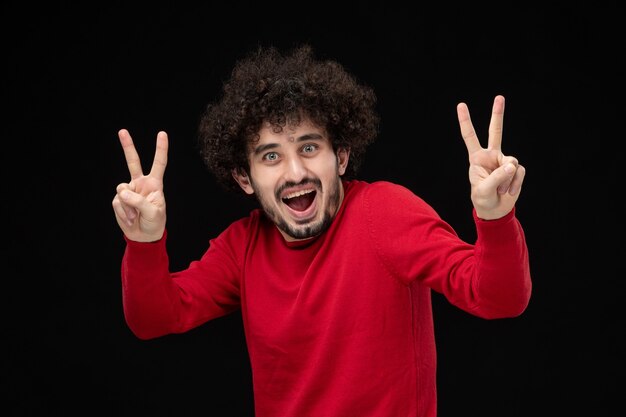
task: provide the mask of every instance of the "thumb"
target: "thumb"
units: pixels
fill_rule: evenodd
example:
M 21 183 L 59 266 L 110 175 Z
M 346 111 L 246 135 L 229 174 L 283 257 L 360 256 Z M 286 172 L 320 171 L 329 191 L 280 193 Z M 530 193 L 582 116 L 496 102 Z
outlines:
M 500 174 L 502 179 L 498 186 L 497 192 L 500 194 L 504 194 L 508 192 L 510 186 L 515 174 L 517 168 L 514 164 L 509 162 L 498 169 L 501 170 L 502 174 Z
M 516 168 L 514 164 L 509 162 L 503 165 L 492 171 L 490 175 L 485 179 L 484 184 L 488 189 L 497 189 L 498 194 L 503 194 L 507 192 L 513 178 L 515 174 Z
M 125 205 L 133 208 L 140 212 L 144 212 L 149 209 L 150 204 L 145 197 L 138 193 L 136 193 L 127 189 L 128 190 L 123 190 L 120 194 L 120 198 Z

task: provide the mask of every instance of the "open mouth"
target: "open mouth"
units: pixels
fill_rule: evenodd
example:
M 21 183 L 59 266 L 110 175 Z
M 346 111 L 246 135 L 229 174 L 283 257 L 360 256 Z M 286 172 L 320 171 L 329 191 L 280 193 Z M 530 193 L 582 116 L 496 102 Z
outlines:
M 307 190 L 302 190 L 295 192 L 289 194 L 282 198 L 283 203 L 284 203 L 292 210 L 296 212 L 305 212 L 312 204 L 315 199 L 316 195 L 316 190 L 312 189 Z

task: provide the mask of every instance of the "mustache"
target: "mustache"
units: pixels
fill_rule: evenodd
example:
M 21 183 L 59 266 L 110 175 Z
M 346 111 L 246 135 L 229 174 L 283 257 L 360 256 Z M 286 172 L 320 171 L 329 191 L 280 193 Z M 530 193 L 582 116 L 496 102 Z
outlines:
M 301 181 L 297 183 L 295 182 L 287 182 L 283 184 L 276 190 L 275 195 L 276 199 L 280 199 L 280 196 L 285 189 L 287 188 L 306 185 L 308 184 L 312 184 L 321 190 L 322 186 L 321 180 L 317 179 L 310 178 L 306 178 Z

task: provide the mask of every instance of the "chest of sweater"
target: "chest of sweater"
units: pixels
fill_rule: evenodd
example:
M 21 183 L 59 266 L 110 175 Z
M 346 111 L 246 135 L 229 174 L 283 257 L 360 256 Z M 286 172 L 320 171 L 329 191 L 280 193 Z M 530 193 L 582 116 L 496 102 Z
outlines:
M 310 243 L 297 246 L 285 244 L 278 233 L 262 233 L 263 238 L 250 247 L 244 267 L 242 283 L 242 307 L 248 340 L 252 348 L 256 345 L 265 348 L 273 348 L 283 353 L 292 349 L 312 349 L 350 337 L 365 343 L 370 339 L 389 337 L 391 333 L 410 334 L 411 322 L 411 305 L 409 289 L 392 278 L 382 266 L 367 239 L 367 234 L 351 228 L 349 233 L 337 228 L 331 228 L 328 232 Z

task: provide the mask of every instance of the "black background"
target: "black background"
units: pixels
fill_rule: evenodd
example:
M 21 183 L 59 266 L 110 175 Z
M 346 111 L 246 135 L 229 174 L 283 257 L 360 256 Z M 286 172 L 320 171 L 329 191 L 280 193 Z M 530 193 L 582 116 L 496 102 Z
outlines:
M 171 269 L 181 269 L 204 252 L 210 239 L 252 207 L 242 196 L 222 192 L 203 165 L 195 147 L 195 130 L 205 104 L 216 97 L 235 60 L 259 44 L 289 47 L 308 41 L 320 57 L 335 59 L 376 91 L 382 119 L 380 137 L 367 153 L 360 178 L 398 181 L 426 199 L 466 240 L 474 240 L 465 147 L 459 135 L 455 105 L 467 101 L 478 135 L 485 140 L 493 97 L 499 93 L 507 97 L 503 152 L 516 156 L 528 171 L 517 209 L 529 243 L 534 290 L 528 310 L 516 320 L 486 321 L 465 314 L 434 293 L 440 416 L 609 416 L 621 406 L 624 347 L 621 308 L 624 290 L 622 198 L 623 193 L 624 55 L 623 15 L 607 4 L 586 8 L 565 2 L 535 8 L 525 2 L 478 8 L 471 2 L 425 7 L 421 5 L 314 3 L 283 5 L 267 3 L 167 3 L 130 6 L 123 2 L 27 5 L 5 2 L 2 7 L 3 81 L 3 197 L 5 262 L 3 383 L 8 415 L 100 415 L 253 416 L 251 378 L 240 314 L 230 314 L 184 334 L 147 341 L 135 339 L 123 320 L 119 269 L 124 243 L 110 205 L 117 184 L 129 178 L 116 131 L 128 127 L 148 170 L 158 129 L 169 132 L 169 161 L 165 177 Z

